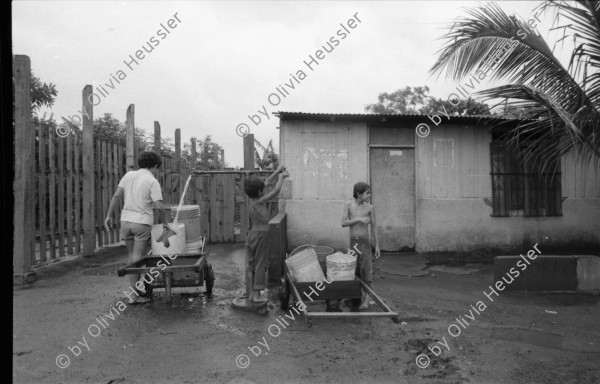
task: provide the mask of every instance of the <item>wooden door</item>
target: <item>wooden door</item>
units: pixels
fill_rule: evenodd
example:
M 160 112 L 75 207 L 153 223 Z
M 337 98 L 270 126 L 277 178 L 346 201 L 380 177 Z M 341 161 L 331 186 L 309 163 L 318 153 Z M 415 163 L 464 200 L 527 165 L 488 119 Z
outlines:
M 382 251 L 388 251 L 411 250 L 415 248 L 415 151 L 414 146 L 403 147 L 399 145 L 395 147 L 389 144 L 379 147 L 373 143 L 370 147 L 370 175 L 372 191 L 372 200 L 375 210 L 380 247 Z

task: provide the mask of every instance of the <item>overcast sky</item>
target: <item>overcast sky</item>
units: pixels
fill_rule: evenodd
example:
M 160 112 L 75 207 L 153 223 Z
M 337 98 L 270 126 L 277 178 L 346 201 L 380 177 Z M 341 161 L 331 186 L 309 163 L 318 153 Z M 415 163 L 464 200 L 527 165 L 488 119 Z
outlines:
M 446 99 L 456 84 L 443 78 L 429 78 L 428 73 L 440 48 L 449 23 L 465 13 L 464 8 L 474 7 L 481 3 L 464 1 L 328 2 L 206 2 L 202 1 L 170 2 L 13 1 L 13 53 L 30 56 L 33 71 L 42 81 L 56 83 L 59 93 L 52 111 L 55 116 L 71 116 L 81 109 L 84 85 L 103 86 L 104 94 L 95 99 L 94 118 L 110 113 L 123 122 L 128 104 L 135 104 L 135 124 L 151 135 L 154 121 L 160 121 L 163 137 L 174 137 L 175 128 L 181 128 L 184 142 L 192 136 L 203 138 L 208 134 L 225 148 L 226 163 L 230 166 L 243 165 L 242 140 L 235 132 L 237 124 L 246 123 L 259 141 L 266 145 L 271 138 L 278 147 L 278 119 L 270 114 L 279 110 L 308 112 L 363 113 L 365 105 L 376 101 L 379 92 L 391 92 L 401 87 L 429 85 L 432 95 Z M 499 6 L 527 20 L 539 1 L 499 1 Z M 335 36 L 339 44 L 310 68 L 304 63 Z M 130 58 L 147 43 L 154 49 L 135 64 Z M 537 30 L 546 38 L 551 16 L 546 14 L 544 23 Z M 260 115 L 261 123 L 254 126 L 247 115 Z M 340 23 L 344 23 L 350 33 L 341 40 Z M 346 22 L 356 16 L 359 21 L 352 30 Z M 270 119 L 259 113 L 265 107 Z M 297 71 L 303 71 L 306 76 L 303 80 Z

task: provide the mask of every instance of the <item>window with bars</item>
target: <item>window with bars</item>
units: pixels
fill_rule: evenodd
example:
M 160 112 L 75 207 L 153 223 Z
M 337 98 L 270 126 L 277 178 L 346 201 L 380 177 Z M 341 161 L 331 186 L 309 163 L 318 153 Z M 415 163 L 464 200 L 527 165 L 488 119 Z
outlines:
M 562 216 L 561 204 L 562 200 L 561 193 L 561 172 L 551 173 L 541 173 L 539 169 L 522 163 L 515 154 L 510 152 L 506 146 L 500 141 L 493 141 L 490 145 L 490 149 L 493 211 L 492 216 L 504 217 L 513 216 Z

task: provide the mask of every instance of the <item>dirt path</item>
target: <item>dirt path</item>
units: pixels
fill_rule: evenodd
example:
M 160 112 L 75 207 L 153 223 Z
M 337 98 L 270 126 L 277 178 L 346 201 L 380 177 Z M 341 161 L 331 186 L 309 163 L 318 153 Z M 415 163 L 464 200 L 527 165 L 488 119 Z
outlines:
M 260 316 L 234 310 L 229 302 L 242 294 L 243 250 L 241 245 L 211 246 L 211 260 L 216 276 L 214 295 L 210 299 L 202 294 L 203 289 L 176 289 L 172 306 L 165 304 L 164 291 L 158 289 L 154 303 L 143 306 L 131 306 L 122 292 L 128 289 L 127 279 L 114 276 L 114 271 L 126 261 L 126 250 L 123 246 L 106 249 L 96 256 L 61 263 L 38 272 L 38 281 L 27 287 L 14 287 L 13 382 L 19 383 L 377 383 L 600 383 L 600 310 L 598 295 L 503 293 L 492 302 L 483 294 L 494 279 L 489 265 L 476 265 L 462 271 L 438 269 L 420 277 L 410 277 L 397 272 L 394 266 L 400 255 L 385 255 L 375 275 L 374 289 L 400 313 L 403 324 L 396 324 L 387 319 L 349 319 L 315 320 L 310 330 L 303 319 L 289 319 L 294 313 L 280 310 L 273 290 L 269 315 Z M 430 363 L 426 369 L 418 369 L 414 359 L 425 351 Z M 69 367 L 57 368 L 57 355 L 69 356 Z M 437 344 L 442 352 L 438 358 L 426 348 Z M 486 303 L 488 307 L 476 314 L 478 300 Z M 244 370 L 238 367 L 235 358 L 243 354 L 239 364 L 249 364 Z M 276 321 L 283 318 L 290 325 L 283 327 Z M 119 310 L 120 299 L 127 307 Z

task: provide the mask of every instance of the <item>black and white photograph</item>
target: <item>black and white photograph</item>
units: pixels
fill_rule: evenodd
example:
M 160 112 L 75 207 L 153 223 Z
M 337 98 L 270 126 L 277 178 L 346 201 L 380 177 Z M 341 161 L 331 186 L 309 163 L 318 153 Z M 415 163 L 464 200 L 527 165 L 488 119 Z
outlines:
M 87 384 L 322 384 L 600 384 L 600 2 L 591 0 L 479 1 L 439 0 L 341 1 L 164 1 L 13 0 L 2 33 L 4 143 L 3 168 L 8 171 L 3 209 L 12 219 L 12 365 L 12 383 Z

